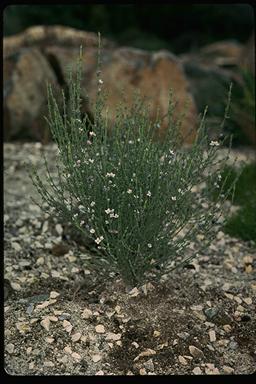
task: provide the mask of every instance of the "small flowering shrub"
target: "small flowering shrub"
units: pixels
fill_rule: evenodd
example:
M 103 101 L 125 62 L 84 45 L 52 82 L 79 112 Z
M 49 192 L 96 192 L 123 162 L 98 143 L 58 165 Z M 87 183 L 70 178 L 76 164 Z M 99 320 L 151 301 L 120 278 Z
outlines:
M 153 122 L 149 115 L 149 107 L 136 95 L 133 105 L 128 109 L 123 102 L 117 107 L 114 122 L 110 122 L 103 113 L 107 97 L 101 77 L 100 65 L 97 72 L 98 87 L 96 100 L 93 109 L 94 120 L 90 121 L 88 117 L 81 114 L 81 60 L 79 60 L 75 76 L 71 73 L 69 81 L 69 101 L 63 96 L 62 110 L 58 105 L 50 87 L 48 87 L 49 112 L 48 123 L 59 150 L 56 162 L 59 176 L 54 179 L 49 170 L 46 159 L 46 181 L 40 178 L 35 168 L 31 174 L 33 182 L 42 198 L 43 203 L 39 205 L 49 213 L 53 212 L 65 222 L 70 222 L 85 236 L 91 238 L 95 245 L 91 264 L 101 270 L 108 270 L 118 272 L 129 287 L 141 282 L 153 272 L 160 273 L 167 266 L 174 268 L 187 262 L 199 252 L 195 245 L 196 240 L 200 239 L 201 246 L 207 246 L 214 235 L 214 223 L 218 220 L 225 197 L 222 192 L 224 181 L 219 191 L 219 203 L 212 202 L 205 187 L 199 194 L 195 185 L 203 185 L 214 188 L 219 185 L 221 170 L 227 159 L 217 160 L 216 155 L 221 143 L 217 141 L 208 142 L 205 132 L 204 116 L 199 126 L 197 139 L 190 149 L 185 149 L 181 147 L 180 121 L 174 121 L 173 114 L 175 106 L 170 93 L 168 113 L 168 128 L 164 140 L 156 140 L 156 133 L 163 121 L 159 115 Z

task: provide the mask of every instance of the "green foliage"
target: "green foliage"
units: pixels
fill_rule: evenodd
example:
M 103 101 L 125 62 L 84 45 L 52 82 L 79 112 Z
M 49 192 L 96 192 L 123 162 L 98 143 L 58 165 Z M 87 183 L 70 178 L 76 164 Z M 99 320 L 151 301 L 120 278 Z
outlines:
M 244 240 L 252 240 L 256 241 L 256 162 L 251 164 L 248 164 L 239 169 L 229 166 L 225 167 L 221 175 L 223 180 L 226 179 L 224 190 L 230 189 L 230 193 L 227 194 L 227 198 L 233 201 L 233 204 L 240 206 L 239 210 L 227 221 L 224 227 L 225 232 L 233 236 L 238 237 Z M 211 191 L 213 199 L 217 199 L 218 191 L 216 188 Z M 230 188 L 234 183 L 235 180 L 237 180 L 235 189 L 232 194 Z
M 154 121 L 150 120 L 149 107 L 139 95 L 135 95 L 133 105 L 128 108 L 123 99 L 117 107 L 114 122 L 106 118 L 107 95 L 104 91 L 100 67 L 97 72 L 97 93 L 96 102 L 92 106 L 94 121 L 90 121 L 87 116 L 82 117 L 80 110 L 81 96 L 81 58 L 74 74 L 70 71 L 69 82 L 69 102 L 63 97 L 62 109 L 58 106 L 51 87 L 48 87 L 49 115 L 47 120 L 59 150 L 57 161 L 58 176 L 55 180 L 50 172 L 45 158 L 46 180 L 40 179 L 37 168 L 31 174 L 32 180 L 40 195 L 43 203 L 39 204 L 45 211 L 58 216 L 65 222 L 70 221 L 76 229 L 94 242 L 95 257 L 91 260 L 91 264 L 100 271 L 107 269 L 117 271 L 128 285 L 134 285 L 143 281 L 151 270 L 160 272 L 168 265 L 172 268 L 182 265 L 196 255 L 199 249 L 193 249 L 198 235 L 201 239 L 201 248 L 206 247 L 214 236 L 213 223 L 217 221 L 224 201 L 232 186 L 223 194 L 224 187 L 219 189 L 218 203 L 210 201 L 206 192 L 199 194 L 194 187 L 199 184 L 212 185 L 213 180 L 217 179 L 227 159 L 217 160 L 217 154 L 220 143 L 214 142 L 208 143 L 203 116 L 198 131 L 198 138 L 189 150 L 181 147 L 182 141 L 180 133 L 181 117 L 178 121 L 173 119 L 175 104 L 171 93 L 168 110 L 168 128 L 164 140 L 157 140 L 157 132 L 164 118 L 158 115 Z

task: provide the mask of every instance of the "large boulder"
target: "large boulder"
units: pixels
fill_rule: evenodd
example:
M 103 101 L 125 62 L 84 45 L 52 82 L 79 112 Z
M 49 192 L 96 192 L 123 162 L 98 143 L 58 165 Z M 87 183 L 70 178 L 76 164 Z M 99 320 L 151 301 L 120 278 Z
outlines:
M 97 92 L 96 75 L 98 46 L 98 38 L 96 34 L 79 31 L 69 28 L 56 26 L 58 27 L 33 27 L 18 35 L 4 39 L 5 95 L 5 138 L 13 139 L 22 129 L 26 138 L 28 132 L 38 141 L 38 129 L 41 133 L 41 123 L 47 101 L 45 90 L 45 84 L 46 80 L 53 82 L 54 88 L 65 87 L 67 83 L 67 67 L 77 59 L 80 45 L 84 46 L 83 82 L 82 87 L 84 97 L 87 93 L 92 103 Z M 196 116 L 197 112 L 193 98 L 189 90 L 189 86 L 178 58 L 166 51 L 161 51 L 153 53 L 141 50 L 129 48 L 119 48 L 107 40 L 103 40 L 101 55 L 102 61 L 102 79 L 109 96 L 107 102 L 109 119 L 113 121 L 115 108 L 121 97 L 122 89 L 124 89 L 127 103 L 131 104 L 134 91 L 139 89 L 142 96 L 146 96 L 151 105 L 151 117 L 155 117 L 158 107 L 162 116 L 167 113 L 169 89 L 172 88 L 176 99 L 178 103 L 175 112 L 177 117 L 184 109 L 185 101 L 189 103 L 186 117 L 181 126 L 181 131 L 186 143 L 190 143 L 194 140 L 196 133 Z M 166 118 L 161 127 L 160 132 L 163 136 L 166 128 Z M 87 103 L 84 109 L 88 109 Z
M 46 123 L 44 117 L 47 113 L 47 98 L 46 81 L 51 82 L 56 89 L 58 85 L 55 74 L 44 55 L 36 48 L 22 49 L 5 57 L 3 66 L 4 74 L 4 140 L 21 139 L 29 139 L 43 141 L 47 141 L 49 132 L 45 128 Z
M 185 140 L 188 144 L 192 143 L 196 134 L 196 117 L 197 113 L 194 101 L 189 91 L 189 85 L 179 62 L 178 58 L 166 51 L 161 51 L 154 53 L 131 48 L 118 48 L 114 49 L 104 49 L 101 51 L 102 71 L 102 77 L 104 87 L 108 94 L 107 104 L 108 118 L 113 121 L 116 108 L 122 97 L 122 91 L 125 91 L 125 102 L 128 106 L 132 104 L 134 93 L 138 89 L 142 97 L 146 97 L 146 102 L 149 102 L 151 106 L 151 115 L 152 119 L 155 117 L 158 109 L 162 116 L 166 115 L 168 107 L 169 91 L 172 87 L 177 105 L 175 111 L 175 120 L 183 112 L 186 102 L 188 102 L 188 108 L 187 113 L 181 126 L 181 133 Z M 84 98 L 88 95 L 92 103 L 96 99 L 97 85 L 96 69 L 97 65 L 97 49 L 93 48 L 89 48 L 85 50 L 84 56 L 82 89 Z M 51 60 L 59 63 L 61 67 L 61 71 L 62 75 L 66 76 L 68 66 L 74 61 L 77 56 L 77 50 L 68 50 L 63 48 L 53 47 L 49 47 L 45 52 Z M 164 133 L 167 126 L 167 118 L 165 118 L 159 132 L 160 136 L 164 137 Z

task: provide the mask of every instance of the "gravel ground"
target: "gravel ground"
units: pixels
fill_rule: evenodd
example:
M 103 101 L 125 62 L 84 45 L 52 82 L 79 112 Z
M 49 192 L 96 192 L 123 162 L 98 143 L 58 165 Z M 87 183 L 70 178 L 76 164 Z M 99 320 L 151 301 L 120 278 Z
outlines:
M 255 278 L 256 258 L 256 245 L 227 236 L 219 230 L 215 240 L 207 250 L 185 268 L 164 274 L 160 282 L 153 281 L 127 292 L 121 281 L 114 274 L 103 280 L 86 266 L 86 260 L 93 256 L 81 239 L 75 239 L 68 225 L 44 214 L 30 199 L 30 195 L 36 195 L 26 170 L 26 164 L 32 162 L 40 166 L 42 161 L 40 144 L 17 144 L 4 144 L 4 188 L 5 306 L 5 370 L 12 375 L 168 375 L 249 374 L 255 372 L 256 360 L 256 323 L 255 310 L 256 282 Z M 249 161 L 254 157 L 253 151 L 241 150 L 231 154 L 240 160 Z M 56 147 L 49 145 L 45 149 L 53 165 Z

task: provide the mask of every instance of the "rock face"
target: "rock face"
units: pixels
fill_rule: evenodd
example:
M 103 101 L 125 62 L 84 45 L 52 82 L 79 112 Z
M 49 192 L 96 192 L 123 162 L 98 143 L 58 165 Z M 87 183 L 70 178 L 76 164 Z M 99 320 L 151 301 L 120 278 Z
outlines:
M 5 139 L 10 140 L 24 133 L 25 138 L 30 137 L 37 140 L 48 139 L 49 134 L 45 131 L 46 125 L 42 117 L 46 114 L 46 90 L 45 83 L 47 79 L 52 83 L 54 88 L 63 87 L 67 82 L 67 66 L 74 62 L 78 56 L 79 47 L 82 43 L 84 50 L 83 80 L 82 89 L 84 96 L 88 94 L 90 101 L 94 100 L 97 90 L 96 77 L 97 49 L 98 39 L 97 35 L 64 27 L 39 27 L 31 27 L 21 34 L 4 39 L 4 89 Z M 186 143 L 190 143 L 194 140 L 196 133 L 196 120 L 197 110 L 181 65 L 178 58 L 166 51 L 160 51 L 155 53 L 129 48 L 118 48 L 111 42 L 103 39 L 101 56 L 102 62 L 102 78 L 105 88 L 109 94 L 107 102 L 109 120 L 113 120 L 115 110 L 124 88 L 127 105 L 131 104 L 134 91 L 139 89 L 142 96 L 146 96 L 147 100 L 151 105 L 151 117 L 155 117 L 158 107 L 162 116 L 167 113 L 169 89 L 173 89 L 174 96 L 178 103 L 175 111 L 176 117 L 183 112 L 185 101 L 188 101 L 187 115 L 181 126 L 181 131 Z M 159 132 L 163 136 L 166 129 L 166 120 L 164 120 Z M 84 109 L 88 109 L 87 104 Z

